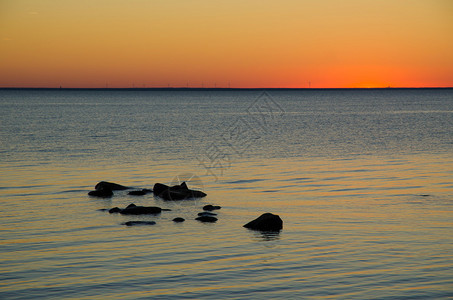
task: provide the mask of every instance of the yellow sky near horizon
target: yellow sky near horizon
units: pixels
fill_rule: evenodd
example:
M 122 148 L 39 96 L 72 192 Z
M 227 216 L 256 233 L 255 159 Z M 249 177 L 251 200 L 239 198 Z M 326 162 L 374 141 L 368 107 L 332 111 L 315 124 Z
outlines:
M 155 87 L 159 86 L 222 87 L 308 87 L 308 82 L 314 87 L 410 87 L 453 86 L 453 0 L 393 0 L 369 1 L 363 0 L 247 1 L 165 0 L 105 0 L 55 1 L 7 0 L 0 2 L 0 87 L 106 87 Z

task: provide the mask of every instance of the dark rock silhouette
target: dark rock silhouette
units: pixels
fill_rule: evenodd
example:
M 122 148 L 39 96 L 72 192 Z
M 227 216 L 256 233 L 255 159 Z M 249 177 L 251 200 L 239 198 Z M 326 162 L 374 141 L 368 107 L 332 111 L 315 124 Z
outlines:
M 130 188 L 119 184 L 108 182 L 102 181 L 97 184 L 96 183 L 95 189 L 97 190 L 108 189 L 112 191 L 115 190 L 123 190 L 130 189 Z
M 115 207 L 109 210 L 109 213 L 118 213 L 126 215 L 132 215 L 151 214 L 157 214 L 161 213 L 162 209 L 160 207 L 148 206 L 150 207 L 144 206 L 136 206 L 135 204 L 131 203 L 131 204 L 126 207 L 126 208 L 122 209 Z
M 254 220 L 244 225 L 243 227 L 255 230 L 266 231 L 278 231 L 282 229 L 283 227 L 283 222 L 279 216 L 271 213 L 265 213 L 261 215 L 261 216 Z
M 184 222 L 185 220 L 186 219 L 179 217 L 177 217 L 172 220 L 177 223 Z
M 91 196 L 107 198 L 108 197 L 112 197 L 113 195 L 113 193 L 111 189 L 105 188 L 101 188 L 103 189 L 99 189 L 92 191 L 88 192 L 88 195 Z
M 132 195 L 137 196 L 145 195 L 152 192 L 152 190 L 147 189 L 144 189 L 140 190 L 136 190 L 128 192 L 128 195 Z
M 121 209 L 117 207 L 113 207 L 115 208 L 111 208 L 109 211 L 109 213 L 117 213 L 121 212 L 122 209 Z
M 204 212 L 202 212 L 198 213 L 198 216 L 217 216 L 217 214 L 215 213 L 210 212 L 206 211 Z
M 129 221 L 122 224 L 129 226 L 142 225 L 154 225 L 157 223 L 153 221 Z
M 216 222 L 218 219 L 216 217 L 210 216 L 201 216 L 194 219 L 202 222 Z
M 200 198 L 206 196 L 205 192 L 194 190 L 189 189 L 186 183 L 184 182 L 179 185 L 172 186 L 168 186 L 164 184 L 158 183 L 154 184 L 153 190 L 154 194 L 166 200 L 181 200 L 193 198 Z
M 221 206 L 205 205 L 203 208 L 203 210 L 210 211 L 221 209 Z

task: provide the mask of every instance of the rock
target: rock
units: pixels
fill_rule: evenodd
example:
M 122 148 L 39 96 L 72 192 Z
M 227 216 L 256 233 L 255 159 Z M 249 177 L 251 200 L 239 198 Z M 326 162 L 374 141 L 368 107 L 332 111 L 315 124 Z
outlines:
M 184 220 L 186 219 L 179 217 L 177 217 L 172 220 L 177 223 L 182 222 L 186 221 Z
M 204 192 L 189 189 L 186 183 L 184 182 L 179 185 L 171 186 L 171 187 L 164 184 L 158 183 L 154 184 L 153 190 L 154 194 L 166 200 L 181 200 L 193 198 L 199 198 L 207 196 Z
M 220 206 L 206 205 L 203 207 L 203 210 L 209 211 L 221 209 L 221 207 Z
M 118 213 L 122 210 L 120 208 L 116 207 L 112 208 L 109 210 L 109 213 Z
M 96 184 L 95 188 L 96 190 L 107 189 L 112 190 L 110 191 L 117 190 L 125 190 L 130 188 L 119 184 L 108 182 L 102 181 L 97 184 Z
M 282 229 L 283 227 L 283 222 L 279 216 L 271 213 L 265 213 L 261 215 L 261 216 L 254 220 L 244 225 L 243 227 L 256 230 L 267 231 L 278 231 Z
M 132 195 L 137 196 L 145 195 L 153 191 L 147 189 L 143 189 L 141 190 L 136 190 L 128 192 L 128 195 Z
M 122 209 L 115 207 L 109 210 L 109 213 L 118 213 L 126 215 L 131 215 L 152 214 L 157 214 L 161 213 L 162 209 L 160 207 L 148 206 L 136 206 L 135 204 L 131 203 L 131 204 L 126 207 L 126 208 Z
M 162 209 L 160 207 L 148 206 L 150 207 L 144 206 L 135 206 L 135 205 L 131 207 L 129 206 L 126 208 L 120 211 L 120 214 L 128 215 L 132 215 L 151 214 L 157 214 L 161 213 Z
M 217 216 L 217 214 L 215 213 L 210 212 L 206 211 L 204 212 L 202 212 L 198 213 L 198 216 Z
M 187 193 L 183 191 L 173 190 L 168 189 L 157 195 L 165 200 L 183 200 L 187 198 L 189 198 L 188 193 Z
M 108 197 L 112 197 L 113 195 L 113 194 L 112 190 L 107 188 L 102 188 L 104 189 L 100 189 L 88 192 L 88 195 L 91 196 L 107 198 Z
M 153 188 L 153 192 L 155 195 L 159 195 L 169 188 L 169 186 L 159 183 L 156 183 Z
M 194 219 L 202 222 L 216 222 L 218 219 L 216 217 L 210 216 L 201 216 Z
M 129 221 L 124 223 L 123 224 L 127 226 L 142 225 L 154 225 L 157 223 L 153 221 Z

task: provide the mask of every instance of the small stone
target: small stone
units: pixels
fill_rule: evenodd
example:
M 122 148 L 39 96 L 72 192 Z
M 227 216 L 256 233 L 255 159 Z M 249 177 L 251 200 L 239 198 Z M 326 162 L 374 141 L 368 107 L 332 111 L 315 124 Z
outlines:
M 217 221 L 218 219 L 216 217 L 210 216 L 201 216 L 194 219 L 202 222 L 210 222 L 212 223 Z
M 220 206 L 206 205 L 203 207 L 203 210 L 209 211 L 221 209 L 221 207 Z
M 184 222 L 185 220 L 186 219 L 179 217 L 177 217 L 172 220 L 177 223 Z
M 125 222 L 124 225 L 128 226 L 141 225 L 154 225 L 157 223 L 153 221 L 127 221 L 129 222 Z
M 132 215 L 151 214 L 160 214 L 162 210 L 160 207 L 148 206 L 147 207 L 143 206 L 137 206 L 133 204 L 132 204 L 120 211 L 121 214 L 128 215 Z
M 217 216 L 217 214 L 215 213 L 210 212 L 206 211 L 204 212 L 202 212 L 198 213 L 198 216 Z

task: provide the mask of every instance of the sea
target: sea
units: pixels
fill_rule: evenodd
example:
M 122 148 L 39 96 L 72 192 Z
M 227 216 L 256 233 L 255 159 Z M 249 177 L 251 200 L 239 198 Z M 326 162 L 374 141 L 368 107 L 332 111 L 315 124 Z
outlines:
M 387 89 L 311 89 L 291 90 L 269 89 L 115 89 L 0 89 L 0 299 L 453 299 L 453 89 Z M 174 185 L 186 182 L 189 187 L 208 193 L 204 198 L 174 201 L 161 199 L 151 193 L 143 196 L 128 195 L 128 191 L 114 191 L 113 197 L 99 198 L 87 195 L 99 181 L 113 182 L 137 189 L 152 189 L 155 183 Z M 275 232 L 249 230 L 243 225 L 267 212 L 279 215 L 283 222 L 283 230 Z M 131 203 L 170 209 L 158 215 L 127 216 L 107 212 L 112 207 L 124 208 Z M 219 205 L 216 223 L 204 223 L 194 219 L 206 204 Z M 156 225 L 126 226 L 127 221 L 155 221 Z M 182 217 L 186 222 L 174 223 L 174 217 Z

